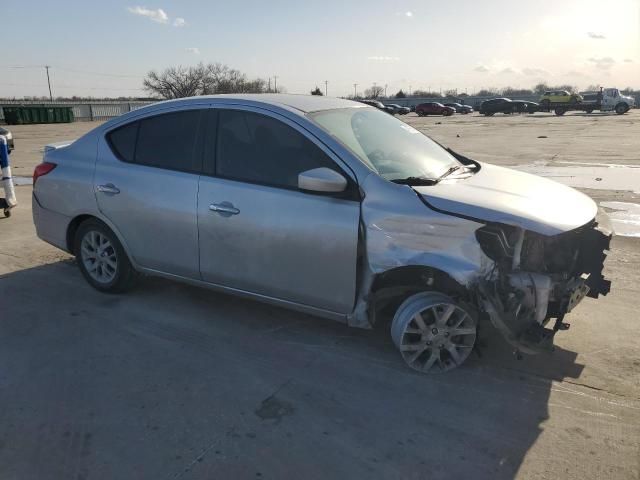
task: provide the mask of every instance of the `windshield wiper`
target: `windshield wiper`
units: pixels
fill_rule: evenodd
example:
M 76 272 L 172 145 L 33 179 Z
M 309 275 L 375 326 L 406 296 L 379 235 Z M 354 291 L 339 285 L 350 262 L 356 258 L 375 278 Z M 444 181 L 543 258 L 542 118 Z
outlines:
M 404 185 L 415 186 L 429 186 L 434 185 L 439 181 L 436 179 L 420 177 L 407 177 L 405 178 L 392 179 L 391 182 L 398 184 Z
M 448 169 L 441 175 L 436 179 L 436 183 L 440 181 L 454 172 L 460 169 L 461 167 L 458 165 L 454 165 Z
M 454 172 L 466 167 L 462 167 L 458 164 L 447 169 L 443 174 L 436 178 L 416 177 L 409 177 L 390 180 L 394 183 L 405 185 L 414 186 L 431 186 L 436 184 Z

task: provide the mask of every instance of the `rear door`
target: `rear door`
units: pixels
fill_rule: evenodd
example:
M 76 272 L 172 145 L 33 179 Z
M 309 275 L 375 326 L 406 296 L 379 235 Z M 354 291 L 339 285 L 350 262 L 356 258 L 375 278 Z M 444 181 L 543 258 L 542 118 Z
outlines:
M 197 192 L 202 160 L 202 149 L 197 135 L 204 109 L 186 109 L 153 115 L 117 128 L 109 132 L 100 142 L 94 182 L 98 205 L 104 216 L 110 221 L 122 238 L 133 260 L 143 267 L 166 273 L 192 278 L 199 278 L 197 215 Z
M 257 109 L 238 107 L 234 109 L 212 109 L 206 135 L 210 140 L 205 152 L 205 173 L 200 180 L 198 211 L 201 274 L 205 281 L 244 291 L 340 313 L 351 313 L 355 298 L 359 216 L 360 208 L 356 185 L 351 179 L 348 194 L 322 195 L 300 191 L 297 187 L 298 174 L 309 169 L 325 167 L 338 171 L 349 178 L 337 159 L 296 124 L 276 114 Z

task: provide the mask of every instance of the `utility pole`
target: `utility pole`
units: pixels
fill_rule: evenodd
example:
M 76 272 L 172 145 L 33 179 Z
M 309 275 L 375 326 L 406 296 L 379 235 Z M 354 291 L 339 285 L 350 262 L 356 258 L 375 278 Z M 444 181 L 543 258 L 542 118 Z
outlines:
M 411 96 L 411 93 L 412 87 L 413 86 L 409 85 L 409 96 Z
M 50 101 L 53 102 L 51 86 L 50 82 L 49 71 L 50 66 L 46 65 L 45 67 L 47 76 L 48 86 L 50 97 Z
M 278 93 L 277 88 L 277 78 L 279 77 L 274 75 L 274 89 L 275 93 Z
M 328 81 L 326 80 L 324 81 L 325 85 L 325 96 L 328 96 Z
M 385 84 L 384 91 L 384 95 L 386 99 L 387 96 L 387 92 L 388 84 Z
M 354 98 L 357 98 L 357 85 L 359 84 L 355 83 L 353 84 L 354 88 Z
M 268 93 L 271 93 L 271 77 L 269 77 L 268 80 Z

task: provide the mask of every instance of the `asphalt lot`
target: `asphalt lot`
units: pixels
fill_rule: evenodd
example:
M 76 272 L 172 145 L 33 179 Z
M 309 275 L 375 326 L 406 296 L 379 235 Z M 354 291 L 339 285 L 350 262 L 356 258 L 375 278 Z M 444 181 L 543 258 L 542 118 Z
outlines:
M 100 295 L 83 280 L 72 258 L 36 239 L 31 219 L 30 185 L 16 187 L 20 204 L 10 219 L 0 219 L 0 477 L 4 479 L 314 478 L 511 479 L 639 479 L 640 475 L 640 320 L 637 310 L 640 293 L 640 238 L 615 237 L 605 273 L 613 282 L 611 294 L 598 300 L 587 299 L 567 318 L 572 328 L 558 335 L 555 353 L 517 360 L 500 338 L 488 337 L 462 368 L 442 375 L 422 376 L 405 367 L 386 330 L 360 331 L 320 319 L 163 280 L 146 278 L 133 292 L 122 296 Z M 605 165 L 629 178 L 640 170 L 640 112 L 620 116 L 592 114 L 504 116 L 404 117 L 407 122 L 467 156 L 503 165 L 562 167 L 589 175 L 591 166 Z M 14 174 L 28 176 L 41 157 L 42 144 L 76 137 L 97 124 L 13 126 L 17 149 L 12 155 Z M 598 201 L 640 202 L 640 195 L 631 189 L 609 188 L 605 177 L 600 188 L 583 190 Z

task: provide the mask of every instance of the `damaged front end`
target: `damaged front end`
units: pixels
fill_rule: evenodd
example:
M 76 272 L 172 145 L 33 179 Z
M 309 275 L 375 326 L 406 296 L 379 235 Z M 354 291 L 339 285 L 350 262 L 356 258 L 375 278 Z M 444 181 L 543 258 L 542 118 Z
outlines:
M 476 237 L 484 253 L 496 263 L 490 274 L 478 280 L 477 286 L 479 307 L 485 311 L 492 323 L 518 352 L 532 354 L 552 350 L 555 333 L 570 327 L 563 319 L 585 296 L 596 298 L 609 292 L 610 282 L 602 276 L 603 265 L 612 235 L 603 232 L 595 221 L 567 232 L 551 236 L 547 236 L 517 227 L 499 224 L 489 224 L 477 230 Z

